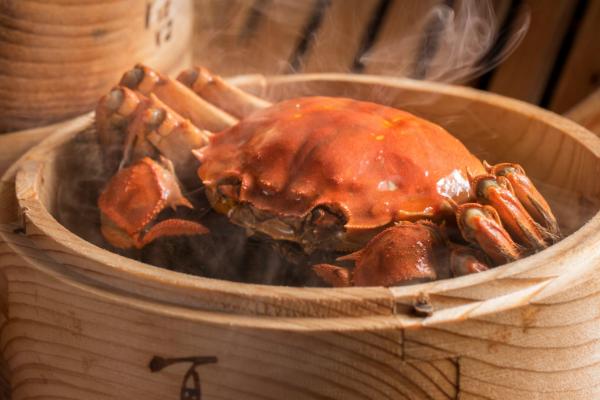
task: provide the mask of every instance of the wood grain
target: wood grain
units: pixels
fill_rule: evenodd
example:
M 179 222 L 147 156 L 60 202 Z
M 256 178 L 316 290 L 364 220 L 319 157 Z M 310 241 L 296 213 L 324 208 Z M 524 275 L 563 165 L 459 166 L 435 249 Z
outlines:
M 600 42 L 598 38 L 600 34 L 600 0 L 589 0 L 583 19 L 580 24 L 566 63 L 556 87 L 549 108 L 555 112 L 562 113 L 574 106 L 585 97 L 600 87 Z
M 196 24 L 196 38 L 193 46 L 196 61 L 216 70 L 225 76 L 234 74 L 251 73 L 276 74 L 290 71 L 290 63 L 298 44 L 305 35 L 304 29 L 315 10 L 316 0 L 296 2 L 271 0 L 238 0 L 231 2 L 196 0 L 195 4 Z
M 480 274 L 408 287 L 331 289 L 272 287 L 228 282 L 190 276 L 142 264 L 99 248 L 67 231 L 55 220 L 55 204 L 56 171 L 74 138 L 92 134 L 90 115 L 55 128 L 55 133 L 23 156 L 16 167 L 11 168 L 2 180 L 15 182 L 0 189 L 17 200 L 22 217 L 4 218 L 0 230 L 0 272 L 8 284 L 0 299 L 6 320 L 0 332 L 0 346 L 12 378 L 14 400 L 42 397 L 101 399 L 136 398 L 178 399 L 182 377 L 190 364 L 179 363 L 152 374 L 147 366 L 152 357 L 218 356 L 218 363 L 198 367 L 206 398 L 223 399 L 509 399 L 591 399 L 600 395 L 597 355 L 600 348 L 600 250 L 596 247 L 600 202 L 584 206 L 580 196 L 598 199 L 600 184 L 589 172 L 600 168 L 600 140 L 572 122 L 523 103 L 468 89 L 419 82 L 363 76 L 320 74 L 263 79 L 247 77 L 233 81 L 272 100 L 308 93 L 351 96 L 401 106 L 442 124 L 475 149 L 493 158 L 523 163 L 534 179 L 562 189 L 558 210 L 578 211 L 569 217 L 576 232 L 551 248 L 528 258 Z M 411 303 L 420 292 L 428 292 L 435 310 L 432 317 L 418 318 L 411 313 Z M 554 192 L 541 185 L 546 195 Z
M 248 26 L 251 22 L 251 17 L 254 7 L 254 1 L 246 0 L 217 1 L 212 0 L 194 0 L 194 39 L 191 44 L 194 57 L 194 64 L 201 65 L 219 72 L 224 76 L 243 72 L 243 62 L 248 56 L 242 46 L 242 41 Z
M 426 37 L 425 28 L 434 16 L 435 7 L 443 6 L 441 0 L 424 0 L 422 1 L 393 1 L 385 16 L 374 43 L 371 49 L 361 57 L 361 63 L 365 66 L 364 71 L 370 73 L 409 77 L 414 75 L 419 59 L 419 51 L 423 44 Z
M 557 55 L 565 33 L 577 3 L 569 0 L 558 0 L 553 3 L 552 7 L 548 7 L 547 1 L 541 0 L 527 0 L 522 2 L 522 8 L 530 13 L 531 21 L 528 32 L 522 42 L 512 55 L 497 68 L 493 76 L 488 89 L 493 92 L 537 104 L 541 98 L 546 87 L 553 63 Z
M 566 113 L 565 116 L 575 121 L 600 136 L 600 88 L 594 92 Z
M 353 65 L 354 60 L 366 35 L 368 27 L 374 15 L 375 10 L 379 3 L 377 0 L 333 0 L 323 16 L 322 26 L 314 33 L 315 37 L 303 61 L 302 72 L 349 72 Z
M 300 2 L 267 2 L 263 5 L 256 7 L 255 11 L 257 15 L 256 29 L 249 33 L 242 39 L 250 57 L 245 63 L 251 67 L 250 71 L 268 75 L 289 72 L 291 68 L 290 62 L 298 44 L 305 34 L 304 30 L 315 9 L 316 0 L 308 0 Z
M 45 138 L 49 133 L 53 132 L 53 128 L 44 127 L 29 130 L 0 135 L 0 175 L 3 175 L 6 170 L 24 153 L 30 148 Z
M 120 0 L 111 1 L 110 6 L 99 2 L 85 2 L 54 0 L 41 2 L 33 0 L 0 1 L 0 132 L 10 131 L 47 124 L 83 113 L 92 109 L 97 99 L 117 81 L 122 73 L 137 62 L 143 61 L 166 72 L 183 69 L 190 61 L 188 48 L 191 37 L 191 0 L 136 0 L 132 1 Z

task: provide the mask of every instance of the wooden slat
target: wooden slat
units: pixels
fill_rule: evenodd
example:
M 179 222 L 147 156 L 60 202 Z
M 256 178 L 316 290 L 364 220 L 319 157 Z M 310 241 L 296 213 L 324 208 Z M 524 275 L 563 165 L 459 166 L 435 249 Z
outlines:
M 512 1 L 510 0 L 492 0 L 491 5 L 493 7 L 496 18 L 496 22 L 500 28 L 508 15 L 509 11 Z
M 571 0 L 555 0 L 551 5 L 545 0 L 525 0 L 522 5 L 531 11 L 531 24 L 528 32 L 520 46 L 495 72 L 488 90 L 498 93 L 534 103 L 538 103 L 542 96 L 563 38 L 576 6 L 576 2 Z
M 253 0 L 230 0 L 226 1 L 206 0 L 195 0 L 194 7 L 195 21 L 193 48 L 194 64 L 207 67 L 222 75 L 236 74 L 245 55 L 239 39 L 244 35 L 247 24 L 253 9 Z
M 414 72 L 417 60 L 417 54 L 422 45 L 424 38 L 423 32 L 431 14 L 433 7 L 442 3 L 441 0 L 404 1 L 394 0 L 392 4 L 387 11 L 382 26 L 370 51 L 361 58 L 366 73 L 385 74 L 404 76 L 411 76 Z
M 324 15 L 322 24 L 313 42 L 313 46 L 309 50 L 303 62 L 303 72 L 348 72 L 360 47 L 376 8 L 379 4 L 379 0 L 332 0 L 331 4 Z
M 588 6 L 566 64 L 551 101 L 550 109 L 561 114 L 572 107 L 584 97 L 600 87 L 600 0 L 589 0 Z
M 593 132 L 600 136 L 600 87 L 594 93 L 589 96 L 583 101 L 578 104 L 567 113 L 566 112 L 565 116 L 584 126 Z
M 304 35 L 304 29 L 315 10 L 316 0 L 306 0 L 293 2 L 281 1 L 271 1 L 259 2 L 255 10 L 258 14 L 256 29 L 245 38 L 248 55 L 245 65 L 249 72 L 256 72 L 266 74 L 275 74 L 288 72 L 290 68 L 289 62 L 296 49 L 297 45 Z
M 495 25 L 496 37 L 493 39 L 496 41 L 495 46 L 499 40 L 500 36 L 509 16 L 510 8 L 511 10 L 512 0 L 492 0 L 491 5 L 494 11 L 495 19 L 494 21 Z M 496 55 L 492 53 L 494 49 L 490 49 L 490 54 L 484 55 L 481 61 L 481 68 L 462 84 L 466 86 L 479 87 L 487 74 L 494 67 L 488 65 L 494 62 L 494 61 L 490 59 Z

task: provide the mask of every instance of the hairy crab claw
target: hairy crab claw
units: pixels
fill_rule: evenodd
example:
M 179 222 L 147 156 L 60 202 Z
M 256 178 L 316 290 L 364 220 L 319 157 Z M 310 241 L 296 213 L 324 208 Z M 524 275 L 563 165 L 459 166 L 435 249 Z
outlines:
M 559 228 L 550 208 L 519 165 L 504 163 L 493 166 L 480 162 L 461 142 L 439 126 L 393 107 L 345 98 L 309 97 L 286 100 L 273 104 L 246 93 L 200 67 L 185 71 L 174 81 L 141 64 L 124 74 L 120 85 L 101 100 L 96 113 L 100 143 L 121 145 L 123 167 L 109 183 L 100 200 L 104 236 L 117 247 L 142 246 L 151 238 L 177 234 L 203 234 L 207 230 L 196 223 L 191 227 L 176 219 L 166 227 L 152 224 L 158 210 L 168 206 L 186 206 L 175 173 L 189 191 L 201 185 L 213 209 L 247 230 L 280 241 L 295 242 L 307 252 L 319 250 L 348 253 L 339 260 L 344 263 L 354 262 L 354 269 L 331 264 L 314 265 L 314 272 L 334 286 L 395 285 L 443 278 L 481 271 L 544 249 L 560 237 Z M 458 227 L 458 243 L 452 243 L 443 229 L 444 223 Z M 148 167 L 159 155 L 172 160 L 175 170 L 158 161 L 160 167 Z M 122 221 L 130 208 L 141 215 L 132 223 Z
M 112 178 L 98 199 L 102 223 L 101 228 L 103 236 L 113 245 L 120 248 L 141 248 L 160 237 L 183 235 L 192 235 L 208 233 L 208 229 L 198 222 L 173 218 L 156 222 L 156 217 L 167 207 L 175 208 L 181 206 L 192 209 L 192 205 L 182 194 L 170 161 L 162 157 L 158 162 L 146 157 L 133 165 L 122 169 Z

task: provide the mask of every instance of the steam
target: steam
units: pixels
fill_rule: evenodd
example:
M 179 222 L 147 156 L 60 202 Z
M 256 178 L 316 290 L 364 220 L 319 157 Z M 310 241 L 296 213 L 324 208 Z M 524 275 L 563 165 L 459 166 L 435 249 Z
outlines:
M 529 26 L 530 18 L 528 12 L 519 13 L 511 23 L 510 33 L 501 31 L 501 25 L 491 1 L 463 0 L 451 5 L 444 3 L 434 6 L 419 19 L 415 20 L 410 31 L 392 43 L 386 43 L 367 52 L 360 57 L 360 64 L 376 66 L 377 71 L 386 74 L 449 83 L 465 83 L 494 68 L 509 56 L 517 47 L 525 35 Z

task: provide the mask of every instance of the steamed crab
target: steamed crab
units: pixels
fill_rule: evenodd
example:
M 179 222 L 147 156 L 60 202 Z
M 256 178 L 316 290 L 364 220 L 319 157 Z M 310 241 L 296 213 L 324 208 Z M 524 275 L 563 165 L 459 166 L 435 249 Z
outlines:
M 180 188 L 203 185 L 211 206 L 234 223 L 277 240 L 295 242 L 307 252 L 322 249 L 346 252 L 339 262 L 354 262 L 354 269 L 332 264 L 313 265 L 314 272 L 333 286 L 392 285 L 467 274 L 512 261 L 547 247 L 561 236 L 551 209 L 518 164 L 503 163 L 492 166 L 474 157 L 459 140 L 437 125 L 400 110 L 373 103 L 344 98 L 322 97 L 295 98 L 272 104 L 244 92 L 202 68 L 189 69 L 174 81 L 140 64 L 123 76 L 121 83 L 101 100 L 95 112 L 100 141 L 108 158 L 119 161 L 118 171 L 106 186 L 98 201 L 102 216 L 102 233 L 116 247 L 139 247 L 164 236 L 206 234 L 209 230 L 198 222 L 175 218 L 156 222 L 157 215 L 167 207 L 192 207 Z

